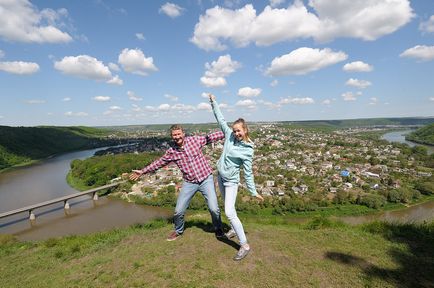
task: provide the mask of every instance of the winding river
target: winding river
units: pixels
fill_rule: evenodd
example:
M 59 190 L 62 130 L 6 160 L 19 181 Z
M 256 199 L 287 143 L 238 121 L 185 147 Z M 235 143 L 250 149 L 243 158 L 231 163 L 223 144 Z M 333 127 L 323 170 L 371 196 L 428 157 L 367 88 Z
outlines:
M 143 223 L 154 218 L 167 217 L 172 214 L 171 210 L 155 207 L 148 207 L 129 203 L 125 201 L 103 197 L 96 201 L 91 200 L 90 196 L 84 196 L 70 201 L 71 208 L 65 213 L 62 203 L 35 210 L 36 220 L 32 224 L 28 219 L 28 212 L 9 217 L 0 219 L 0 234 L 14 234 L 21 240 L 38 240 L 67 235 L 73 235 L 106 230 L 118 227 L 123 227 L 138 223 Z M 75 159 L 84 159 L 93 155 L 96 149 L 65 154 L 45 160 L 33 165 L 17 168 L 0 174 L 0 213 L 8 211 L 78 192 L 66 184 L 66 176 L 69 170 L 70 162 Z

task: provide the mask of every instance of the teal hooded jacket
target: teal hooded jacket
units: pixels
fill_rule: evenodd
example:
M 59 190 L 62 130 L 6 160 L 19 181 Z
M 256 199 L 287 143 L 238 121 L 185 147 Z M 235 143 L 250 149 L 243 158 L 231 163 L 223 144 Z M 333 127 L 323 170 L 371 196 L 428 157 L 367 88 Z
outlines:
M 252 196 L 256 196 L 257 192 L 255 186 L 252 168 L 252 163 L 254 151 L 254 144 L 250 141 L 239 141 L 231 129 L 227 124 L 216 101 L 212 101 L 211 104 L 216 119 L 225 136 L 224 148 L 220 158 L 217 164 L 217 168 L 220 175 L 224 181 L 238 184 L 240 181 L 240 167 L 242 166 L 247 187 Z

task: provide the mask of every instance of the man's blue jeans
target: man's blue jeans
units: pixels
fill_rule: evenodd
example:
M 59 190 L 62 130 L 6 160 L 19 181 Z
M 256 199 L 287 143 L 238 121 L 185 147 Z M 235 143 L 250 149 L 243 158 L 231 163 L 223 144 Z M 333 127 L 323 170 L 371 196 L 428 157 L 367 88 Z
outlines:
M 201 192 L 207 202 L 208 208 L 212 218 L 212 222 L 215 229 L 218 230 L 222 228 L 222 225 L 220 211 L 218 205 L 212 173 L 207 178 L 200 183 L 192 183 L 185 181 L 183 182 L 181 190 L 178 196 L 177 202 L 174 215 L 174 220 L 175 230 L 178 235 L 181 235 L 184 231 L 184 225 L 185 223 L 184 218 L 185 212 L 189 205 L 191 200 L 198 190 Z

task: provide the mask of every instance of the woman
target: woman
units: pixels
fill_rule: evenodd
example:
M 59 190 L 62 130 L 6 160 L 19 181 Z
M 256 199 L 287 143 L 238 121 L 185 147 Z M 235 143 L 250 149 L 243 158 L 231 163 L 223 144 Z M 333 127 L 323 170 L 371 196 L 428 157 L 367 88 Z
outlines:
M 243 167 L 246 184 L 251 195 L 263 201 L 263 197 L 256 192 L 252 170 L 252 164 L 254 149 L 253 143 L 249 137 L 248 128 L 246 122 L 241 118 L 235 121 L 231 128 L 227 125 L 216 101 L 214 95 L 208 94 L 214 114 L 221 129 L 225 135 L 225 139 L 223 151 L 217 165 L 219 175 L 218 178 L 219 188 L 223 197 L 225 205 L 225 213 L 229 220 L 232 228 L 226 235 L 229 238 L 236 235 L 240 242 L 240 248 L 233 260 L 242 260 L 250 251 L 250 247 L 247 241 L 243 227 L 237 215 L 235 208 L 235 203 L 237 195 L 238 185 L 240 181 L 240 167 Z

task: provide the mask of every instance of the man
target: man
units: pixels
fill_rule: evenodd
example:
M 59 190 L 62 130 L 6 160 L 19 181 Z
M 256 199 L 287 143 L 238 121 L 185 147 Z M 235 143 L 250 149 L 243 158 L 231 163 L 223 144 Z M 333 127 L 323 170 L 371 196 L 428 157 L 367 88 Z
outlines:
M 207 202 L 208 207 L 215 230 L 215 234 L 217 238 L 223 238 L 222 223 L 215 190 L 212 169 L 202 153 L 202 148 L 207 144 L 223 139 L 224 135 L 221 131 L 204 136 L 194 136 L 186 137 L 182 125 L 171 125 L 170 131 L 174 145 L 168 149 L 162 157 L 140 170 L 133 170 L 129 177 L 130 179 L 135 181 L 144 174 L 155 171 L 174 161 L 183 174 L 183 182 L 181 190 L 178 197 L 174 215 L 174 231 L 170 233 L 167 239 L 169 241 L 175 240 L 184 233 L 184 214 L 191 200 L 197 191 L 201 192 Z

